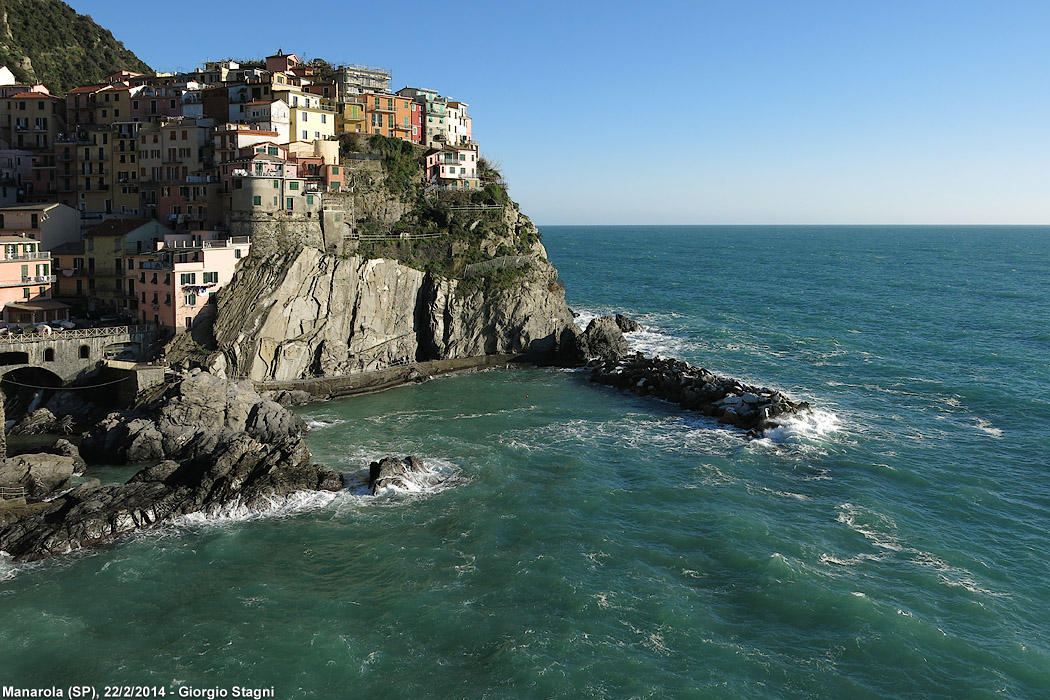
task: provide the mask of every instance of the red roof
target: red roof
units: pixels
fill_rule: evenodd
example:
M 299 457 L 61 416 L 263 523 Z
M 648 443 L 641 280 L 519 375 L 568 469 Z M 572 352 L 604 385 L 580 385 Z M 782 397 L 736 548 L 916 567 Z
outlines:
M 105 84 L 96 84 L 94 85 L 87 85 L 78 87 L 67 91 L 67 94 L 81 93 L 94 92 L 98 91 L 105 87 L 109 86 Z
M 23 92 L 10 96 L 12 98 L 43 98 L 62 99 L 48 93 L 34 92 L 30 91 L 28 92 Z

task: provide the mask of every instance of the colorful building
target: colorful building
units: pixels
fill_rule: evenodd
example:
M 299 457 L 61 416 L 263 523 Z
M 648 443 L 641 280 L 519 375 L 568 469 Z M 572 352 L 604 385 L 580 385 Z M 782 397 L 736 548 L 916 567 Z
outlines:
M 43 250 L 47 252 L 62 244 L 80 240 L 80 215 L 74 208 L 58 203 L 39 203 L 37 204 L 23 204 L 0 207 L 0 236 L 9 237 L 23 235 L 28 238 L 40 242 Z
M 250 252 L 249 238 L 220 238 L 217 232 L 192 232 L 185 234 L 168 234 L 152 252 L 129 255 L 126 274 L 129 293 L 134 297 L 135 307 L 131 313 L 144 321 L 158 324 L 174 330 L 191 327 L 195 317 L 221 287 L 229 283 L 241 262 Z
M 54 278 L 50 253 L 41 250 L 39 242 L 20 236 L 0 236 L 0 304 L 3 308 L 2 315 L 4 323 L 27 324 L 68 318 L 68 307 L 53 300 L 51 293 Z
M 452 190 L 479 189 L 479 184 L 477 173 L 478 166 L 477 161 L 478 157 L 476 146 L 453 146 L 449 145 L 442 148 L 428 151 L 426 155 L 426 177 L 431 186 Z
M 155 249 L 157 243 L 173 231 L 154 219 L 113 219 L 106 221 L 86 231 L 83 238 L 87 272 L 87 310 L 92 311 L 125 312 L 128 307 L 128 292 L 125 286 L 125 256 Z

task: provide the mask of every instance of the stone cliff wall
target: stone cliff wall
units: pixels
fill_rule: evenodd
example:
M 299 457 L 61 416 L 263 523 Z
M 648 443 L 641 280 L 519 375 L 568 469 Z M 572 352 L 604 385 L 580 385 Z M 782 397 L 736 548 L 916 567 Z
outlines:
M 399 185 L 390 184 L 386 166 L 374 157 L 348 160 L 352 192 L 322 195 L 320 214 L 291 216 L 283 212 L 256 214 L 244 213 L 231 219 L 231 234 L 252 236 L 253 250 L 232 282 L 220 291 L 209 339 L 193 338 L 203 346 L 221 352 L 227 373 L 257 381 L 279 381 L 348 374 L 412 362 L 530 353 L 544 360 L 573 342 L 575 328 L 555 268 L 549 263 L 535 227 L 502 192 L 469 193 L 423 193 L 421 165 L 416 184 L 404 182 L 405 153 L 400 153 Z M 495 198 L 504 209 L 471 206 Z M 368 234 L 369 245 L 358 247 L 360 230 Z M 179 360 L 179 345 L 168 348 Z
M 289 261 L 276 256 L 251 261 L 219 298 L 214 334 L 230 373 L 259 381 L 336 375 L 385 367 L 398 362 L 471 357 L 490 354 L 552 353 L 573 323 L 555 272 L 538 243 L 535 262 L 507 286 L 495 288 L 437 277 L 391 260 L 331 256 L 313 248 L 303 248 Z

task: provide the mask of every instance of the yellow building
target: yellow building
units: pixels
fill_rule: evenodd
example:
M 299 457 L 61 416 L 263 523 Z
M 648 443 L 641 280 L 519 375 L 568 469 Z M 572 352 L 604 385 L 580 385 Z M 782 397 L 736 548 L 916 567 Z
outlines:
M 356 101 L 349 101 L 340 105 L 340 109 L 337 115 L 337 134 L 362 133 L 366 132 L 365 104 L 355 100 L 359 99 L 363 100 L 366 96 L 362 96 L 359 98 L 349 98 Z
M 336 113 L 328 100 L 296 88 L 280 89 L 275 85 L 273 98 L 282 100 L 289 106 L 290 141 L 309 141 L 334 138 L 336 133 Z

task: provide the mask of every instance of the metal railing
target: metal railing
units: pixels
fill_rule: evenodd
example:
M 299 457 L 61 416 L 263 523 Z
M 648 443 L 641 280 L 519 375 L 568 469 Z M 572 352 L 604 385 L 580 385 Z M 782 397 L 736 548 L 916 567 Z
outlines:
M 0 499 L 5 500 L 23 499 L 27 497 L 27 493 L 25 487 L 0 487 Z
M 6 260 L 42 260 L 51 258 L 51 252 L 34 252 L 32 253 L 28 253 L 12 255 L 8 255 L 2 259 Z
M 138 325 L 134 326 L 120 326 L 86 329 L 77 329 L 65 330 L 53 329 L 52 333 L 36 331 L 34 325 L 29 332 L 20 334 L 10 334 L 0 335 L 0 344 L 11 344 L 73 338 L 93 338 L 126 335 L 133 333 L 139 333 L 156 332 L 156 327 L 147 325 Z

